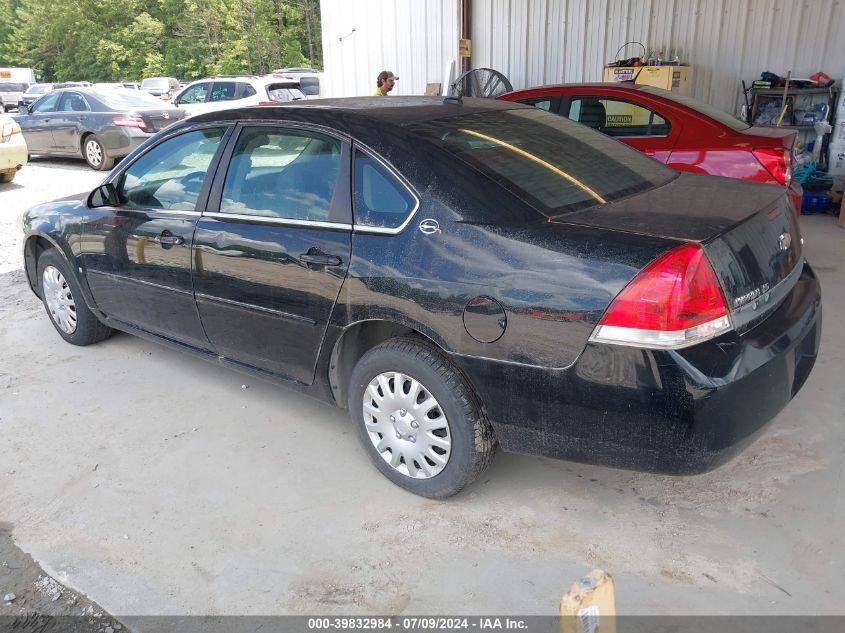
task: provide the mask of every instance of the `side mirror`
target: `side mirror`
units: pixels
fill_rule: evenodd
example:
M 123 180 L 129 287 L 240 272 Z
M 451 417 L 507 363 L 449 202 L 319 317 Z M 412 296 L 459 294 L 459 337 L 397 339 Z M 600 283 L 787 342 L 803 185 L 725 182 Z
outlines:
M 30 112 L 30 106 L 26 104 L 19 104 L 18 107 L 18 114 L 29 114 Z
M 88 208 L 96 208 L 108 206 L 117 206 L 119 203 L 119 198 L 115 186 L 111 183 L 106 183 L 93 190 L 89 196 L 87 202 Z

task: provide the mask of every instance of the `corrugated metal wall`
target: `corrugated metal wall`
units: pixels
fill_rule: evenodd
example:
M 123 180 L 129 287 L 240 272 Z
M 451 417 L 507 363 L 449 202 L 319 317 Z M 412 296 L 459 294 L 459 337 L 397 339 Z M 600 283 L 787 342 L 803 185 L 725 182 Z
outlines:
M 764 70 L 803 78 L 821 69 L 838 80 L 845 76 L 845 0 L 473 0 L 472 25 L 472 67 L 492 67 L 505 73 L 516 88 L 547 83 L 601 81 L 603 64 L 613 59 L 619 46 L 634 39 L 651 48 L 679 49 L 682 59 L 694 65 L 693 96 L 735 113 L 741 101 L 740 80 L 752 81 Z M 337 96 L 372 94 L 376 74 L 383 69 L 394 70 L 401 78 L 393 94 L 423 94 L 427 83 L 442 82 L 445 64 L 457 58 L 459 0 L 322 0 L 323 46 L 330 95 Z M 623 56 L 635 55 L 634 47 Z
M 443 82 L 444 67 L 450 62 L 457 59 L 459 30 L 457 0 L 321 0 L 322 36 L 326 76 L 326 96 L 356 96 L 372 94 L 376 87 L 375 80 L 381 70 L 391 70 L 400 77 L 391 95 L 423 94 L 428 83 Z
M 693 96 L 733 113 L 741 102 L 741 81 L 756 79 L 766 69 L 784 76 L 791 69 L 793 77 L 806 77 L 821 69 L 837 80 L 845 76 L 845 1 L 830 0 L 473 0 L 473 67 L 491 67 L 503 72 L 517 88 L 548 83 L 601 81 L 603 64 L 614 59 L 617 49 L 627 41 L 640 41 L 649 48 L 680 49 L 681 58 L 694 66 Z M 626 58 L 640 53 L 636 46 L 620 54 Z

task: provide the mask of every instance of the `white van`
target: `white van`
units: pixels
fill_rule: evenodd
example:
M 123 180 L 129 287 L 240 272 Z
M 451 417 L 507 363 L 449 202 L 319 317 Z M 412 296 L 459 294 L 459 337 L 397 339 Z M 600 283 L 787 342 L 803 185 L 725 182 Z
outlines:
M 296 80 L 299 84 L 299 90 L 304 94 L 306 99 L 315 99 L 324 97 L 326 94 L 326 89 L 324 73 L 310 68 L 283 68 L 272 71 L 272 76 L 276 78 Z

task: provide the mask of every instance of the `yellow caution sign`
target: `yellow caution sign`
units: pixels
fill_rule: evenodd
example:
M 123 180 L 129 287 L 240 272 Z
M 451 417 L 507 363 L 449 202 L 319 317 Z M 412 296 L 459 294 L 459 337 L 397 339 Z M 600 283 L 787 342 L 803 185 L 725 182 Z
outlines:
M 595 570 L 574 583 L 567 594 L 562 597 L 560 607 L 561 623 L 560 627 L 561 633 L 616 633 L 616 622 L 615 597 L 613 581 L 610 575 L 600 570 Z

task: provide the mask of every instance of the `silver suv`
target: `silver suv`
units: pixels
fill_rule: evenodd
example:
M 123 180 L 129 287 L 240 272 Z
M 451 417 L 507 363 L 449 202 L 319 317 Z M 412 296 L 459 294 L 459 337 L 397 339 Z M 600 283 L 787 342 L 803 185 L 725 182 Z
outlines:
M 0 81 L 0 104 L 4 113 L 18 106 L 18 102 L 29 87 L 30 83 L 24 82 Z

